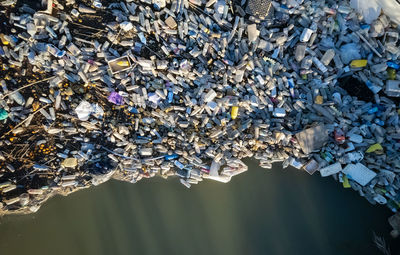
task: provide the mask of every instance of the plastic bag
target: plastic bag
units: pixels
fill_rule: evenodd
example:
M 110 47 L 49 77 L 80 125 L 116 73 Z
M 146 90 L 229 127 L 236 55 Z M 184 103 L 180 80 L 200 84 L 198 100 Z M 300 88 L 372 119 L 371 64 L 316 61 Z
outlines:
M 400 4 L 395 0 L 376 0 L 380 6 L 381 6 L 383 11 L 386 15 L 390 17 L 391 21 L 396 23 L 399 24 L 400 24 Z
M 117 92 L 111 92 L 111 93 L 108 98 L 108 101 L 117 105 L 123 105 L 124 103 L 123 97 Z
M 381 10 L 388 16 L 390 17 L 391 21 L 396 22 L 394 23 L 400 24 L 400 4 L 395 0 L 350 0 L 350 4 L 353 9 L 358 10 L 362 14 L 364 18 L 366 23 L 370 24 L 379 17 Z
M 366 23 L 370 24 L 379 17 L 381 11 L 381 7 L 378 3 L 377 0 L 351 0 L 350 2 L 350 6 L 357 11 L 362 14 Z M 383 1 L 378 1 L 381 2 Z
M 349 43 L 344 45 L 340 48 L 340 53 L 342 61 L 345 64 L 349 64 L 352 60 L 361 58 L 360 51 L 360 45 L 353 43 Z
M 84 100 L 76 107 L 75 111 L 77 115 L 80 120 L 84 121 L 88 120 L 90 115 L 93 111 L 92 105 L 88 102 Z

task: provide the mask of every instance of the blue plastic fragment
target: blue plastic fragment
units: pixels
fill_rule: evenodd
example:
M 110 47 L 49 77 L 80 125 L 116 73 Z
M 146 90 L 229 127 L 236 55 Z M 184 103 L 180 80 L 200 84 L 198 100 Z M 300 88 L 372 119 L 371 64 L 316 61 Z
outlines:
M 166 160 L 170 160 L 178 158 L 180 156 L 177 154 L 173 154 L 169 155 L 165 155 L 164 158 Z
M 13 35 L 10 35 L 10 37 L 14 43 L 17 43 L 18 42 L 18 38 Z
M 138 110 L 134 107 L 129 107 L 129 112 L 131 113 L 138 114 L 139 113 Z
M 399 70 L 400 69 L 400 65 L 395 63 L 396 62 L 390 61 L 388 61 L 387 64 L 388 67 L 391 68 L 396 69 L 394 70 Z
M 291 77 L 290 79 L 288 79 L 289 90 L 292 97 L 295 97 L 294 88 L 295 86 L 294 81 Z
M 150 140 L 149 141 L 152 139 L 150 137 L 142 136 L 137 136 L 138 139 Z
M 368 114 L 372 114 L 378 112 L 378 107 L 376 106 L 374 107 L 372 107 L 372 108 L 368 110 Z
M 170 91 L 168 93 L 168 103 L 172 103 L 173 99 L 173 93 L 174 92 Z
M 384 121 L 379 119 L 375 119 L 375 123 L 379 125 L 380 126 L 384 126 L 385 124 L 385 122 Z

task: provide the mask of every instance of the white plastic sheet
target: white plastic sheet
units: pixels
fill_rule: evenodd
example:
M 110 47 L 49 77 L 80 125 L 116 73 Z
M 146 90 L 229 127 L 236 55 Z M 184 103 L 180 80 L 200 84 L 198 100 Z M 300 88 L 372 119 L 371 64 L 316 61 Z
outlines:
M 370 182 L 377 174 L 362 164 L 360 163 L 356 163 L 358 164 L 349 164 L 341 171 L 345 174 L 350 178 L 358 183 L 363 186 L 364 186 Z
M 376 0 L 380 6 L 381 6 L 383 11 L 386 15 L 390 17 L 391 21 L 396 22 L 394 23 L 400 24 L 400 4 L 395 0 Z M 369 1 L 371 0 L 367 0 L 365 1 Z
M 378 0 L 351 0 L 350 3 L 351 7 L 356 10 L 362 14 L 366 23 L 370 24 L 379 17 L 381 10 L 381 8 L 377 1 Z
M 389 16 L 392 21 L 400 25 L 400 4 L 395 0 L 351 0 L 350 3 L 351 7 L 360 12 L 364 17 L 365 21 L 369 24 L 378 18 L 382 10 L 387 16 Z

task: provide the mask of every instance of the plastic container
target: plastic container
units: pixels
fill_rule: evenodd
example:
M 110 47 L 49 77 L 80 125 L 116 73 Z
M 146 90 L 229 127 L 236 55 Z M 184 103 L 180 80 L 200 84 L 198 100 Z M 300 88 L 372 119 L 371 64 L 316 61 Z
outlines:
M 368 64 L 368 60 L 364 59 L 360 59 L 362 60 L 355 60 L 351 61 L 350 66 L 352 68 L 360 68 L 364 67 Z
M 237 118 L 238 114 L 239 108 L 238 106 L 232 106 L 231 111 L 231 117 L 233 120 Z

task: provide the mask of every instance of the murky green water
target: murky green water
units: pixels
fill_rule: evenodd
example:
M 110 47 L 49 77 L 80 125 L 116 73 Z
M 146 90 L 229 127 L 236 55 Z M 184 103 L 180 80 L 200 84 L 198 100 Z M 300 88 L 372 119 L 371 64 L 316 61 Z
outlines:
M 94 188 L 81 191 L 66 197 L 57 197 L 50 200 L 34 215 L 3 217 L 0 221 L 0 254 L 28 254 L 32 255 L 54 254 L 58 255 L 85 254 L 227 254 L 231 255 L 256 254 L 361 254 L 365 255 L 380 254 L 372 245 L 372 231 L 381 234 L 389 234 L 390 228 L 386 218 L 392 214 L 385 207 L 374 207 L 352 190 L 346 190 L 330 178 L 321 179 L 317 174 L 311 177 L 306 173 L 294 169 L 282 170 L 277 166 L 272 170 L 267 170 L 257 167 L 256 162 L 250 161 L 250 171 L 234 178 L 229 184 L 223 184 L 208 180 L 187 190 L 176 178 L 166 181 L 160 178 L 146 180 L 133 184 L 112 181 Z

